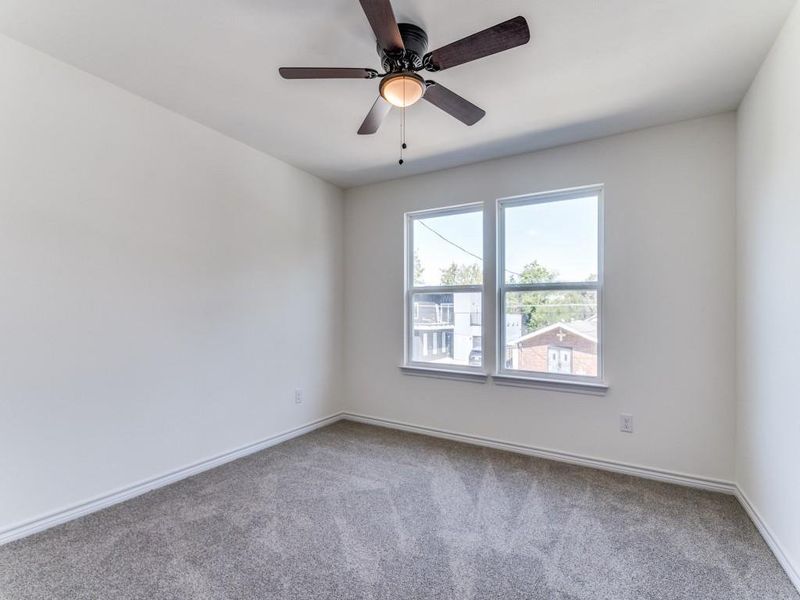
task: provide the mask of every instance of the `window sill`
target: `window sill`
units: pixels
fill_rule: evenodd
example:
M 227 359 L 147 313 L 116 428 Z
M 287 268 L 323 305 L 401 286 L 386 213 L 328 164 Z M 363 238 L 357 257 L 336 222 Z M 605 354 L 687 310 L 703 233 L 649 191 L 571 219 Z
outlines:
M 554 391 L 584 394 L 600 396 L 605 395 L 610 387 L 605 383 L 600 383 L 573 381 L 565 381 L 514 375 L 502 374 L 492 375 L 493 381 L 498 385 L 517 387 L 523 387 L 543 389 Z
M 473 371 L 465 371 L 445 369 L 439 369 L 428 367 L 401 365 L 399 368 L 404 374 L 414 376 L 466 381 L 476 383 L 486 383 L 488 376 L 487 374 Z

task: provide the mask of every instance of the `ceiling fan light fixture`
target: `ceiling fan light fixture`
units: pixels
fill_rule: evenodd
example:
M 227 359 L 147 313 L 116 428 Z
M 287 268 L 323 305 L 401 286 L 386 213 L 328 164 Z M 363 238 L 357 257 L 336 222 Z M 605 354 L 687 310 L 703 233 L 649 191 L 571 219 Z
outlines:
M 423 78 L 416 74 L 412 73 L 400 73 L 385 77 L 381 82 L 380 87 L 380 95 L 388 102 L 394 106 L 401 108 L 410 106 L 420 100 L 424 94 L 426 86 Z

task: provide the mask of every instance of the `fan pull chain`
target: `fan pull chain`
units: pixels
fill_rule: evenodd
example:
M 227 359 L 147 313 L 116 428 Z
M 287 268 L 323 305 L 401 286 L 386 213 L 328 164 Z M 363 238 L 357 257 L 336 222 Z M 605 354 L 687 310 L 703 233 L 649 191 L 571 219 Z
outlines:
M 400 128 L 401 130 L 401 145 L 399 165 L 404 165 L 403 152 L 407 147 L 406 140 L 406 121 L 405 117 L 406 113 L 405 100 L 405 86 L 403 86 L 403 103 Z
M 403 152 L 407 147 L 405 140 L 405 106 L 402 109 L 401 121 L 400 126 L 401 148 L 400 153 L 399 166 L 404 164 Z

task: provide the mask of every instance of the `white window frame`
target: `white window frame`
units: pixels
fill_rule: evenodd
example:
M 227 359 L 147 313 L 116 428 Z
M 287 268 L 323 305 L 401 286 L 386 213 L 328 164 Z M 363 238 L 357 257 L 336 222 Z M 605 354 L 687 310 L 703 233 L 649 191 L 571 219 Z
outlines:
M 480 266 L 484 274 L 484 283 L 480 285 L 434 286 L 414 286 L 414 249 L 413 228 L 414 220 L 475 212 L 481 213 L 482 221 L 485 217 L 483 202 L 479 202 L 410 212 L 405 214 L 404 224 L 405 228 L 405 271 L 404 302 L 405 306 L 404 343 L 404 368 L 413 370 L 472 375 L 485 378 L 487 371 L 487 358 L 482 352 L 482 367 L 441 364 L 413 360 L 413 298 L 415 294 L 436 294 L 481 293 L 481 333 L 485 335 L 486 320 L 483 314 L 485 303 L 485 258 Z M 482 255 L 485 257 L 485 227 L 482 227 Z M 455 341 L 453 337 L 452 344 L 455 351 Z
M 604 382 L 604 354 L 603 350 L 604 334 L 603 296 L 604 268 L 604 189 L 602 185 L 592 185 L 560 190 L 537 193 L 498 199 L 496 203 L 496 314 L 495 318 L 496 330 L 495 376 L 499 383 L 503 379 L 559 384 L 586 385 L 601 388 L 607 387 Z M 505 298 L 507 292 L 548 291 L 554 290 L 589 290 L 596 291 L 597 297 L 598 331 L 597 347 L 598 351 L 598 368 L 596 377 L 567 374 L 557 374 L 506 368 L 505 363 L 506 330 L 505 323 Z M 596 194 L 598 215 L 597 282 L 550 282 L 530 284 L 514 284 L 506 283 L 505 240 L 505 208 L 568 200 L 587 197 Z

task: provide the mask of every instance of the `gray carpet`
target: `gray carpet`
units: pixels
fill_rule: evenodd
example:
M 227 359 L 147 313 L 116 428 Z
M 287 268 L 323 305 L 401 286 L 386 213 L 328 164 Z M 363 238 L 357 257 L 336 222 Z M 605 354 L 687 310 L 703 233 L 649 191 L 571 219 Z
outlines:
M 606 599 L 612 600 L 797 599 L 798 595 L 735 498 L 347 422 L 342 422 L 111 508 L 0 548 L 0 599 L 36 599 L 354 599 Z

